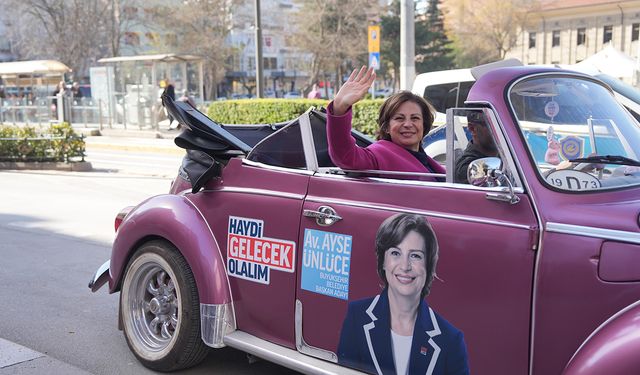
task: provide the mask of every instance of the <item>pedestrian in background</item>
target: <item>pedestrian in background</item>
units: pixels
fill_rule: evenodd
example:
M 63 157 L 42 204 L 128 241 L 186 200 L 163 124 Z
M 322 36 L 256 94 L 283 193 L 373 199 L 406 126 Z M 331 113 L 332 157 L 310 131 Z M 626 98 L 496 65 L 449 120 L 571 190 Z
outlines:
M 307 98 L 310 99 L 317 99 L 321 98 L 321 94 L 319 90 L 318 89 L 317 84 L 313 84 L 312 90 L 308 93 Z
M 177 100 L 180 101 L 185 102 L 189 104 L 193 107 L 196 108 L 196 105 L 194 101 L 190 95 L 187 89 L 184 89 L 182 92 L 182 96 Z

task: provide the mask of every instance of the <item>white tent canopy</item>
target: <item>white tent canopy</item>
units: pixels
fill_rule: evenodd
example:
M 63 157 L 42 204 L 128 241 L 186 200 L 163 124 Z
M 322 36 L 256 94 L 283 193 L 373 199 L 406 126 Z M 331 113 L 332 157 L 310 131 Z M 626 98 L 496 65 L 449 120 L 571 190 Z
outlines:
M 616 49 L 615 47 L 608 45 L 607 47 L 577 64 L 575 66 L 584 70 L 589 70 L 596 69 L 600 72 L 617 78 L 633 78 L 639 67 L 638 62 L 633 58 Z

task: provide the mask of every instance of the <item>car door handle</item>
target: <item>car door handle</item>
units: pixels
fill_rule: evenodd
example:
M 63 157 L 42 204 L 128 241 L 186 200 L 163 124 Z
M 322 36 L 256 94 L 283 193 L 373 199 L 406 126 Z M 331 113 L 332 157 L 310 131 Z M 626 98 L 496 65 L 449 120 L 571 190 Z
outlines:
M 302 214 L 306 217 L 316 218 L 316 223 L 321 226 L 328 226 L 332 225 L 343 218 L 336 214 L 336 212 L 334 209 L 328 206 L 320 206 L 317 211 L 304 209 Z

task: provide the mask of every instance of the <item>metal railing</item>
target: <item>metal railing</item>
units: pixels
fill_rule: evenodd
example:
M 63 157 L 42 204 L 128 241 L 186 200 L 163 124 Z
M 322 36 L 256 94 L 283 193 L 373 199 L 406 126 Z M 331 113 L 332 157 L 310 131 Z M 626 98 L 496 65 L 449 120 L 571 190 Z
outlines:
M 115 93 L 111 110 L 101 100 L 90 98 L 82 98 L 62 96 L 49 96 L 32 99 L 16 98 L 8 98 L 0 99 L 0 124 L 36 124 L 41 125 L 64 122 L 69 122 L 73 127 L 96 128 L 102 129 L 105 127 L 127 129 L 159 129 L 159 122 L 167 118 L 159 101 L 153 102 L 137 100 L 121 93 Z M 62 110 L 58 107 L 62 102 Z

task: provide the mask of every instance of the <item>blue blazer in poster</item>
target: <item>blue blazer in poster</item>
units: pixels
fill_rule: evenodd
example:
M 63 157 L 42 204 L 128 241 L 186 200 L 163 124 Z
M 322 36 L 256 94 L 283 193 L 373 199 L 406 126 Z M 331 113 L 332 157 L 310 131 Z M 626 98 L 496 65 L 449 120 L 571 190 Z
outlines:
M 342 328 L 338 350 L 339 364 L 375 374 L 396 374 L 392 349 L 390 311 L 386 288 L 380 295 L 350 303 Z M 468 375 L 469 371 L 467 353 L 462 332 L 434 312 L 423 299 L 420 304 L 413 334 L 409 364 L 409 374 L 417 374 L 440 375 L 445 374 Z

